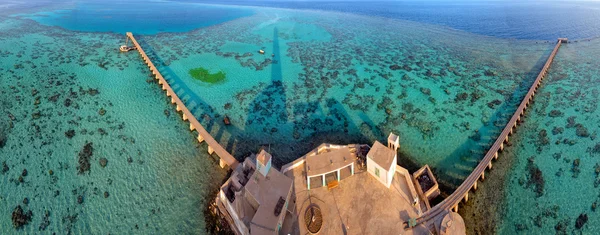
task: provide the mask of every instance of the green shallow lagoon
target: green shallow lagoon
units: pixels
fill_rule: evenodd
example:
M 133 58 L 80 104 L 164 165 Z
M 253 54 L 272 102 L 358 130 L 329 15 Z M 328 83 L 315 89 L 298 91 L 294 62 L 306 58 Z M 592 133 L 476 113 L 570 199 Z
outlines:
M 200 67 L 200 68 L 191 69 L 188 74 L 194 78 L 194 79 L 207 83 L 212 84 L 221 83 L 225 81 L 226 75 L 224 72 L 220 71 L 215 73 L 211 73 L 211 72 L 204 68 Z

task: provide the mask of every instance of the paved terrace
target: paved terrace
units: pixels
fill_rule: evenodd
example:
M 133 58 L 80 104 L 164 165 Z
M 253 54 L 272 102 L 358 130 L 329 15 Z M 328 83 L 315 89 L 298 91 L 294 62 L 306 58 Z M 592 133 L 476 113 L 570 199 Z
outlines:
M 419 213 L 418 209 L 413 204 L 416 193 L 409 174 L 401 168 L 397 168 L 391 188 L 387 188 L 367 172 L 365 168 L 356 167 L 354 176 L 349 168 L 343 169 L 340 174 L 339 186 L 329 190 L 327 186 L 318 187 L 316 183 L 307 191 L 306 163 L 300 159 L 283 167 L 284 174 L 294 180 L 293 194 L 296 198 L 295 203 L 291 204 L 289 210 L 294 211 L 283 227 L 284 234 L 310 234 L 304 223 L 304 215 L 309 205 L 316 205 L 321 210 L 323 218 L 323 224 L 318 234 L 374 234 L 378 235 L 391 234 L 428 234 L 428 229 L 423 226 L 418 226 L 410 230 L 405 231 L 405 223 L 411 218 L 417 217 Z M 331 145 L 323 144 L 313 152 L 326 152 L 325 148 Z M 328 177 L 326 182 L 335 181 L 337 177 Z M 339 149 L 340 146 L 332 146 Z M 354 165 L 359 166 L 358 161 Z

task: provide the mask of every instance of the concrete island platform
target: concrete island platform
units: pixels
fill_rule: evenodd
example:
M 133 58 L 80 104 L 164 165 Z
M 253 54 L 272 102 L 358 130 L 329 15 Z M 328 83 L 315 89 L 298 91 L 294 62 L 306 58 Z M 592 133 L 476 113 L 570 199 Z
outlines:
M 414 225 L 415 219 L 429 209 L 428 197 L 422 191 L 437 190 L 437 184 L 424 190 L 419 188 L 418 175 L 412 175 L 404 168 L 397 164 L 398 137 L 391 133 L 386 146 L 376 141 L 372 146 L 355 144 L 347 145 L 339 145 L 323 144 L 300 158 L 282 167 L 280 171 L 271 166 L 271 155 L 263 150 L 255 156 L 248 158 L 233 171 L 231 176 L 222 187 L 216 200 L 219 210 L 229 223 L 233 231 L 237 234 L 373 234 L 379 235 L 390 234 L 465 234 L 465 225 L 460 215 L 450 211 L 437 222 L 433 228 L 423 225 Z M 425 168 L 414 173 L 428 172 L 430 177 L 429 167 Z

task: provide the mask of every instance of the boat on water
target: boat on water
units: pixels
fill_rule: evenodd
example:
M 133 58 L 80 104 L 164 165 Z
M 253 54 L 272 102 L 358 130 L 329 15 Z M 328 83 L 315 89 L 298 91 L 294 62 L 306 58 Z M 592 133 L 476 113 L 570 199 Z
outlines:
M 133 50 L 137 49 L 133 46 L 130 47 L 125 45 L 123 45 L 120 47 L 120 51 L 125 52 Z
M 230 121 L 229 117 L 226 115 L 223 120 L 224 124 L 226 125 L 230 125 L 231 124 Z

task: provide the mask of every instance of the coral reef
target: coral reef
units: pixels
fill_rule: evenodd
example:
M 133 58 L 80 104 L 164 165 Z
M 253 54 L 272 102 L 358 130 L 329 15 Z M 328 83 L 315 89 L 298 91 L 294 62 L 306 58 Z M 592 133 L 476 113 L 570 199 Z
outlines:
M 106 158 L 100 158 L 99 161 L 100 166 L 104 168 L 107 165 L 108 161 Z
M 528 160 L 527 170 L 528 172 L 528 176 L 527 187 L 533 187 L 533 191 L 535 192 L 537 197 L 541 197 L 544 193 L 545 182 L 543 174 L 539 167 L 534 163 L 534 157 L 530 157 Z
M 19 204 L 13 211 L 12 214 L 11 218 L 12 220 L 13 226 L 17 229 L 21 228 L 26 225 L 30 222 L 33 215 L 30 209 L 26 213 Z
M 588 219 L 588 218 L 587 214 L 583 213 L 581 214 L 580 214 L 576 220 L 575 224 L 575 228 L 577 229 L 581 229 L 587 223 Z
M 83 149 L 79 152 L 78 159 L 78 164 L 79 164 L 77 168 L 79 174 L 83 174 L 84 173 L 89 172 L 91 166 L 90 161 L 93 154 L 93 150 L 94 150 L 93 146 L 91 142 L 86 142 L 86 143 L 83 147 Z

